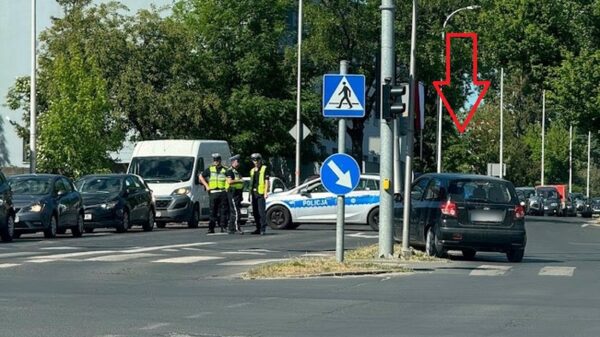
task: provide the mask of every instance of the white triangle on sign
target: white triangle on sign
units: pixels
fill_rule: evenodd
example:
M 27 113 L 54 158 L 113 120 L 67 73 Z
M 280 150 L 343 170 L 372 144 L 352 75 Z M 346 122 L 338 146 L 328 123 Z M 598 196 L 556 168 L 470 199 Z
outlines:
M 353 89 L 350 85 L 345 75 L 340 82 L 331 96 L 324 109 L 327 110 L 364 110 Z

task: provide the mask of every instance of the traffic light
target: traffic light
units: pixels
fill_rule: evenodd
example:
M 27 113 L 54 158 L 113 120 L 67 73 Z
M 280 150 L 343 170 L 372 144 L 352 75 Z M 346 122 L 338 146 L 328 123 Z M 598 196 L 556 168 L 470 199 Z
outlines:
M 382 118 L 387 119 L 391 119 L 401 115 L 407 112 L 408 101 L 409 97 L 409 83 L 401 83 L 397 86 L 393 86 L 387 82 L 382 87 Z

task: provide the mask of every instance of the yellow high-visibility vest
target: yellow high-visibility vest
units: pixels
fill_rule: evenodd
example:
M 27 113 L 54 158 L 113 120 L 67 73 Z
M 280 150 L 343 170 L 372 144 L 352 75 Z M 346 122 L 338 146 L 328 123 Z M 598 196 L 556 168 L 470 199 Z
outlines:
M 225 189 L 226 187 L 226 174 L 225 176 L 226 171 L 225 167 L 221 167 L 218 171 L 216 166 L 212 165 L 209 169 L 211 174 L 210 173 L 209 187 L 211 190 L 216 189 Z
M 260 194 L 264 194 L 265 190 L 265 181 L 266 167 L 267 166 L 263 165 L 260 167 L 259 176 L 259 180 L 258 184 L 257 191 Z M 255 168 L 253 168 L 250 173 L 250 179 L 252 183 L 254 180 L 254 176 Z M 253 188 L 256 186 L 252 186 Z

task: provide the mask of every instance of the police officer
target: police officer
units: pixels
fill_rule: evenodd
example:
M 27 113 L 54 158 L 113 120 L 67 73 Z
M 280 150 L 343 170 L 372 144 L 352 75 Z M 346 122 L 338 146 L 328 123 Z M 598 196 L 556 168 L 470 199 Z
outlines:
M 205 187 L 209 194 L 210 208 L 210 216 L 208 233 L 214 233 L 215 225 L 218 223 L 221 228 L 221 232 L 225 231 L 226 220 L 228 209 L 228 201 L 226 189 L 226 173 L 227 169 L 221 164 L 221 155 L 218 153 L 212 153 L 213 164 L 204 170 L 204 172 L 199 177 L 201 182 Z
M 268 195 L 269 187 L 269 176 L 267 172 L 267 167 L 262 162 L 262 156 L 258 153 L 251 154 L 251 159 L 254 165 L 250 172 L 250 190 L 252 201 L 253 214 L 256 226 L 256 230 L 250 234 L 260 234 L 264 235 L 266 231 L 266 214 L 265 210 L 266 206 L 266 199 Z
M 245 234 L 241 229 L 240 210 L 243 197 L 243 190 L 244 182 L 241 175 L 238 171 L 239 165 L 240 155 L 235 155 L 230 158 L 231 167 L 226 171 L 226 187 L 228 195 L 229 207 L 230 212 L 229 221 L 228 233 L 233 235 L 236 231 L 241 234 Z

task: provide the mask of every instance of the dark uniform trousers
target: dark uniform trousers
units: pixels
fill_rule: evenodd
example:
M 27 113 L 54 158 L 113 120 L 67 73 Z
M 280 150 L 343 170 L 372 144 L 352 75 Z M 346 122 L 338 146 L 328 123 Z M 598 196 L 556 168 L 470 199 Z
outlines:
M 256 226 L 256 230 L 261 232 L 265 232 L 267 223 L 266 220 L 266 213 L 265 209 L 266 205 L 266 201 L 264 195 L 260 194 L 253 190 L 252 197 L 252 204 L 253 214 Z
M 243 197 L 243 190 L 241 189 L 230 188 L 228 192 L 229 206 L 230 215 L 229 218 L 229 226 L 228 228 L 229 232 L 241 231 L 241 205 Z
M 217 223 L 218 223 L 221 229 L 224 230 L 227 223 L 228 203 L 228 199 L 226 190 L 221 190 L 217 192 L 216 190 L 209 191 L 210 213 L 209 226 L 209 230 L 214 230 Z

